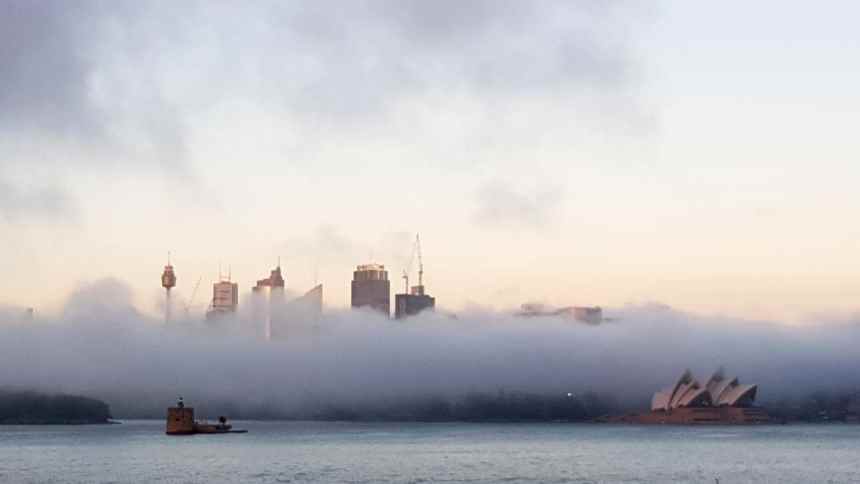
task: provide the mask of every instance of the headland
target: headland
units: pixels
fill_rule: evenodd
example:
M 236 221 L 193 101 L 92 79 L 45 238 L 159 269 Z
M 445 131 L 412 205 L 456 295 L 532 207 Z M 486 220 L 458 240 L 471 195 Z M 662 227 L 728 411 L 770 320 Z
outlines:
M 0 390 L 0 425 L 63 425 L 104 424 L 111 423 L 112 418 L 109 405 L 101 400 L 82 396 L 59 394 L 47 394 L 34 391 L 10 390 Z

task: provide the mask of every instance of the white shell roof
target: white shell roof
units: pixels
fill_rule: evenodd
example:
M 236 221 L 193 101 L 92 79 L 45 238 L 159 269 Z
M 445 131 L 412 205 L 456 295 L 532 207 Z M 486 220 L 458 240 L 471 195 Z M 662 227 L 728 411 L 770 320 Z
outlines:
M 734 387 L 738 385 L 738 378 L 733 378 L 731 379 L 726 379 L 712 391 L 712 401 L 719 403 L 727 391 Z
M 706 388 L 699 388 L 695 389 L 692 389 L 683 397 L 679 403 L 678 407 L 686 407 L 692 405 L 690 404 L 706 405 L 710 404 L 710 398 Z
M 692 376 L 689 370 L 686 370 L 676 382 L 672 388 L 657 392 L 653 395 L 651 405 L 652 411 L 665 410 L 690 406 L 733 406 L 746 401 L 750 402 L 754 400 L 757 392 L 757 385 L 746 384 L 740 385 L 737 378 L 726 378 L 721 368 L 712 375 L 705 386 L 700 385 Z
M 724 371 L 722 367 L 713 374 L 706 384 L 706 387 L 713 397 L 713 395 L 716 388 L 718 386 L 725 381 Z
M 651 407 L 652 411 L 659 410 L 666 410 L 669 408 L 670 396 L 667 389 L 667 391 L 660 391 L 655 393 L 652 398 Z
M 754 400 L 757 389 L 757 385 L 746 384 L 742 385 L 735 385 L 729 390 L 723 393 L 719 401 L 719 405 L 726 405 L 730 406 L 737 405 L 742 399 L 747 398 Z

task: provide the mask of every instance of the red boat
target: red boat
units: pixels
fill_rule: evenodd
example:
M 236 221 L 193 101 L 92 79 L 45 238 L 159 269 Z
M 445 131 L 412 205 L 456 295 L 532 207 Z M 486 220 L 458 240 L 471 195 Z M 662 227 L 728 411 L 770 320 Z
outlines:
M 167 435 L 221 434 L 226 433 L 244 433 L 248 430 L 234 430 L 231 424 L 227 423 L 227 418 L 223 416 L 219 417 L 217 424 L 211 424 L 204 422 L 197 422 L 194 418 L 194 411 L 193 407 L 186 407 L 181 397 L 175 407 L 169 407 L 167 412 L 166 431 Z

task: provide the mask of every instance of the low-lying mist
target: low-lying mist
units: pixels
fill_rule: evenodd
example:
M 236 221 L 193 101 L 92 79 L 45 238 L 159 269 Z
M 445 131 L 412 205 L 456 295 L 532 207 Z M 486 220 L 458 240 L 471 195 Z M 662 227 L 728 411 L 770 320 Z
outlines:
M 168 326 L 133 309 L 130 291 L 119 281 L 104 280 L 74 292 L 60 315 L 24 321 L 11 310 L 0 313 L 0 387 L 81 394 L 106 400 L 118 418 L 163 416 L 165 408 L 179 396 L 211 416 L 218 412 L 247 417 L 312 418 L 337 409 L 394 409 L 424 401 L 452 401 L 472 395 L 518 392 L 558 396 L 595 394 L 609 397 L 625 409 L 643 408 L 655 390 L 669 385 L 687 366 L 703 381 L 720 365 L 743 382 L 759 384 L 759 402 L 802 396 L 816 390 L 840 391 L 860 388 L 860 326 L 855 322 L 818 322 L 802 326 L 688 315 L 660 305 L 629 306 L 603 309 L 612 320 L 594 327 L 559 318 L 524 318 L 483 310 L 464 311 L 455 317 L 431 312 L 403 321 L 390 320 L 366 311 L 328 311 L 317 321 L 297 321 L 285 341 L 264 342 L 247 330 L 254 322 L 244 309 L 233 319 L 211 324 L 191 318 L 175 317 Z

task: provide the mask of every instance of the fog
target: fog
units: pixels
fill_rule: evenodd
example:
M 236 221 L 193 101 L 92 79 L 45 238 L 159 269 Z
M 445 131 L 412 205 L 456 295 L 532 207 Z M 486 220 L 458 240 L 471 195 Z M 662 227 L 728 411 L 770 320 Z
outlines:
M 804 326 L 692 316 L 657 304 L 604 309 L 613 319 L 595 327 L 557 318 L 518 318 L 502 312 L 468 309 L 455 316 L 439 312 L 401 321 L 389 320 L 365 311 L 329 311 L 319 321 L 296 324 L 292 339 L 272 342 L 259 341 L 246 330 L 250 315 L 241 312 L 235 321 L 220 321 L 216 326 L 197 320 L 173 320 L 169 325 L 134 310 L 130 290 L 118 280 L 104 280 L 78 289 L 58 317 L 39 316 L 28 322 L 9 309 L 0 313 L 7 321 L 0 328 L 0 386 L 82 394 L 107 400 L 118 417 L 157 416 L 180 395 L 197 406 L 242 415 L 307 416 L 333 406 L 389 405 L 425 398 L 459 398 L 470 393 L 507 391 L 555 394 L 594 392 L 615 398 L 628 408 L 646 404 L 653 390 L 667 386 L 688 366 L 703 380 L 721 364 L 744 382 L 760 384 L 759 401 L 804 394 L 817 389 L 835 390 L 860 387 L 858 371 L 860 326 L 851 322 L 823 322 Z

